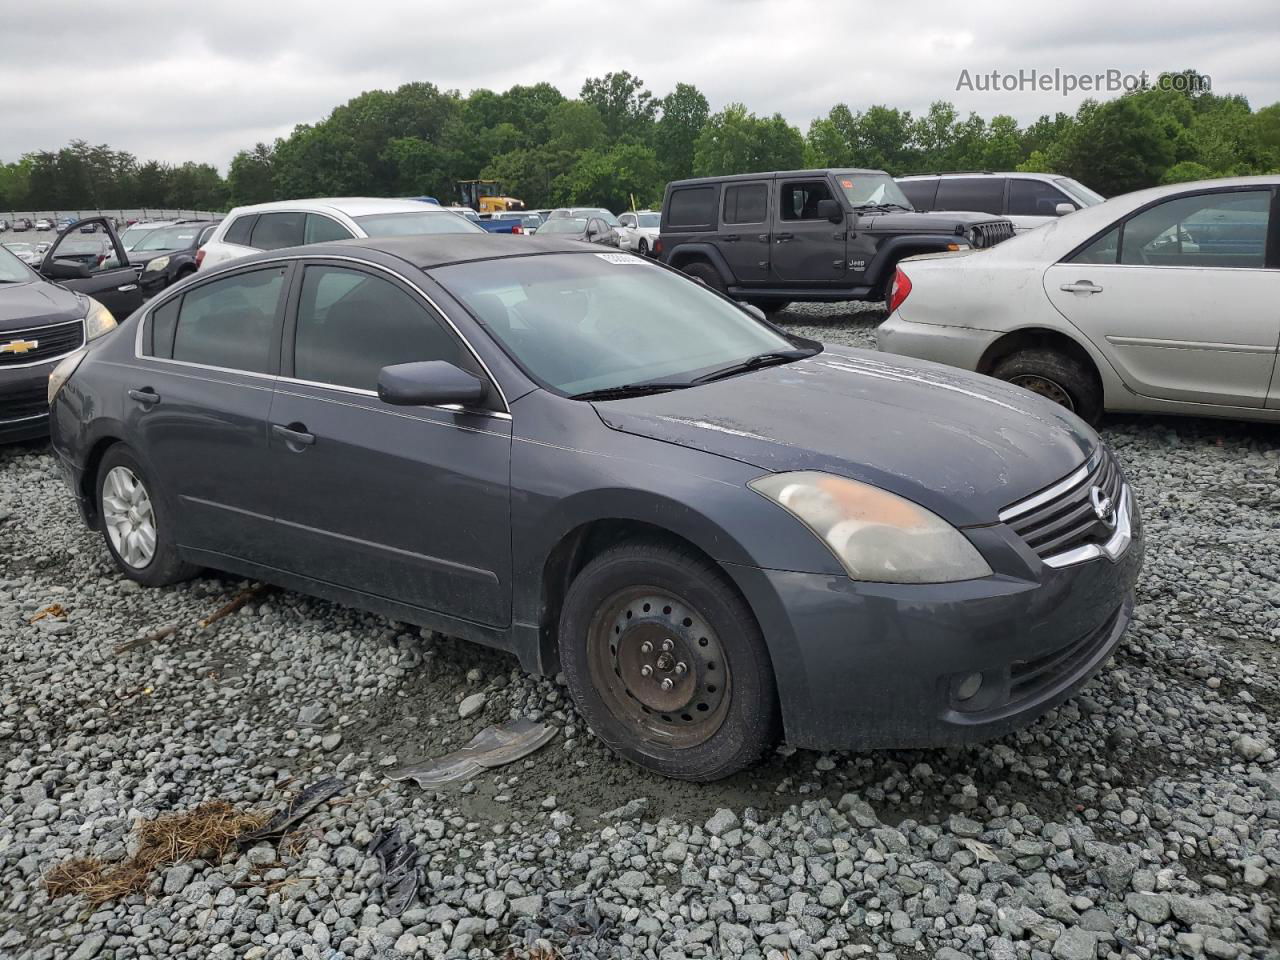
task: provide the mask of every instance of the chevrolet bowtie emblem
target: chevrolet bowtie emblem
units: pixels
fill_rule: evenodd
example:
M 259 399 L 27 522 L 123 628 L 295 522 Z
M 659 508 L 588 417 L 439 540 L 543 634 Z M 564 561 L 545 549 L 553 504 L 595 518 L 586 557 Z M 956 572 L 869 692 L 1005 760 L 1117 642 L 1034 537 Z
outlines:
M 0 354 L 13 354 L 17 355 L 24 354 L 39 347 L 39 342 L 35 340 L 15 340 L 0 345 Z

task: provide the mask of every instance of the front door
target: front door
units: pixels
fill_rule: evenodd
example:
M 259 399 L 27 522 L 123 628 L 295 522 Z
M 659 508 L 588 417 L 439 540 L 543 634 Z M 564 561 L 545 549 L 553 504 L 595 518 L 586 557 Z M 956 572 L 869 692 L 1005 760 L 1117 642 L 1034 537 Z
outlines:
M 818 215 L 818 203 L 825 199 L 835 199 L 826 180 L 822 179 L 777 180 L 777 207 L 773 220 L 771 262 L 773 274 L 779 281 L 804 285 L 833 284 L 845 279 L 845 261 L 846 232 L 844 224 L 836 224 Z
M 41 274 L 69 289 L 88 295 L 99 301 L 120 321 L 143 304 L 143 294 L 137 280 L 137 276 L 111 223 L 104 217 L 91 217 L 79 221 L 66 228 L 47 252 L 40 268 Z M 84 231 L 91 226 L 91 232 Z
M 1271 218 L 1272 190 L 1264 189 L 1202 192 L 1168 199 L 1132 216 L 1068 260 L 1050 267 L 1043 276 L 1046 293 L 1060 312 L 1111 357 L 1125 383 L 1138 394 L 1163 399 L 1261 408 L 1266 403 L 1280 336 L 1280 261 Z
M 770 279 L 771 239 L 769 228 L 769 196 L 770 180 L 725 184 L 722 193 L 721 231 L 718 237 L 721 252 L 730 266 L 732 274 L 740 283 L 765 283 Z
M 317 262 L 306 265 L 284 337 L 286 364 L 271 410 L 270 460 L 277 498 L 275 509 L 284 567 L 296 574 L 477 623 L 502 627 L 510 621 L 510 417 L 499 410 L 391 406 L 377 398 L 378 372 L 387 365 L 424 360 L 445 360 L 484 376 L 465 346 L 419 295 L 397 279 L 381 272 Z

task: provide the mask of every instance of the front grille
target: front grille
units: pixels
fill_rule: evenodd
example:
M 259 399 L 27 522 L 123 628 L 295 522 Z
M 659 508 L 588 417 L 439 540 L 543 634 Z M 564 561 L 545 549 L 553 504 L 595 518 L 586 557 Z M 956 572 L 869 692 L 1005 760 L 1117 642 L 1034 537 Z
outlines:
M 1028 545 L 1042 560 L 1087 544 L 1106 542 L 1114 531 L 1100 519 L 1094 505 L 1093 489 L 1098 488 L 1099 499 L 1106 498 L 1118 509 L 1123 488 L 1123 477 L 1116 461 L 1108 449 L 1101 446 L 1088 463 L 1065 479 L 1041 492 L 1003 510 L 999 515 Z
M 84 324 L 80 319 L 75 321 L 11 331 L 0 331 L 0 369 L 50 360 L 74 351 L 84 344 Z M 36 347 L 29 347 L 29 343 L 35 343 Z
M 992 247 L 1014 236 L 1016 232 L 1011 221 L 1005 220 L 997 220 L 979 224 L 974 228 L 976 232 L 976 241 L 975 246 L 984 249 Z
M 1030 660 L 1013 662 L 1010 671 L 1009 703 L 1016 703 L 1037 698 L 1040 694 L 1058 684 L 1062 678 L 1076 675 L 1095 659 L 1112 634 L 1117 620 L 1123 609 L 1122 605 L 1098 628 L 1064 647 Z
M 47 388 L 43 385 L 11 392 L 0 393 L 0 423 L 23 420 L 48 413 Z

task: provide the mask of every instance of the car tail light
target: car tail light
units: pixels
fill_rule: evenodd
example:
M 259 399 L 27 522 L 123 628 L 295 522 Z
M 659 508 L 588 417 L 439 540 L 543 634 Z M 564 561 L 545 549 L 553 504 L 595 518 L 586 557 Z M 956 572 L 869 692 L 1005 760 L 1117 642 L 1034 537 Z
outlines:
M 199 248 L 195 256 L 195 266 L 198 271 L 205 257 L 205 249 Z
M 512 233 L 518 235 L 525 233 L 521 225 L 517 223 L 512 227 Z
M 902 269 L 897 268 L 891 285 L 887 307 L 890 314 L 900 307 L 909 295 L 912 289 L 911 281 Z

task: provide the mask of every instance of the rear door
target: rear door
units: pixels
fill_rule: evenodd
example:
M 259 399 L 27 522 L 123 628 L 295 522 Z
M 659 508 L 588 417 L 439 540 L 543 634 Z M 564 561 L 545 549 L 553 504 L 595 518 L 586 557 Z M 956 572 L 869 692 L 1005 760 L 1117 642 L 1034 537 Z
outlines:
M 107 217 L 91 217 L 72 225 L 57 238 L 45 255 L 39 271 L 46 277 L 69 289 L 91 296 L 103 304 L 120 321 L 143 304 L 143 294 L 137 280 L 137 272 L 131 264 L 113 227 Z M 83 233 L 85 226 L 93 226 L 92 233 Z
M 827 181 L 822 178 L 777 180 L 777 200 L 772 232 L 771 265 L 773 275 L 780 281 L 801 285 L 820 285 L 837 283 L 845 278 L 846 228 L 817 215 L 818 202 L 825 199 L 836 199 Z
M 983 213 L 1001 217 L 1005 209 L 1005 194 L 1007 181 L 1004 177 L 986 175 L 971 177 L 942 177 L 939 181 L 934 208 L 942 211 Z
M 770 277 L 771 243 L 769 228 L 769 188 L 772 181 L 756 180 L 737 183 L 725 183 L 722 192 L 720 244 L 719 248 L 740 283 L 766 283 Z
M 1059 311 L 1109 355 L 1127 385 L 1141 395 L 1164 399 L 1259 408 L 1266 404 L 1280 340 L 1280 247 L 1277 243 L 1272 189 L 1202 191 L 1167 199 L 1137 212 L 1070 258 L 1049 268 L 1044 277 L 1045 291 Z

